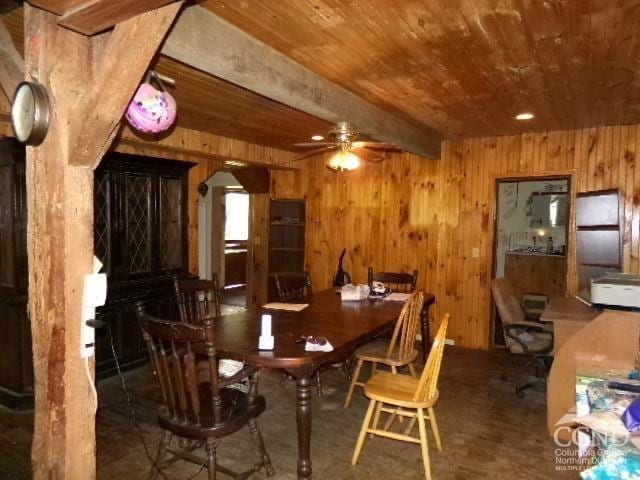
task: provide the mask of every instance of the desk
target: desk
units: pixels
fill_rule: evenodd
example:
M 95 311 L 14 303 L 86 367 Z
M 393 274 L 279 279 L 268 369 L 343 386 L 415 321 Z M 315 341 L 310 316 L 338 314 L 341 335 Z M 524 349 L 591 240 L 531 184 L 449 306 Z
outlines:
M 553 323 L 554 343 L 554 355 L 558 352 L 563 345 L 574 335 L 598 315 L 598 311 L 594 308 L 588 306 L 576 298 L 569 298 L 553 297 L 541 315 L 540 321 Z
M 310 305 L 301 312 L 272 311 L 273 318 L 272 327 L 276 348 L 272 351 L 261 351 L 257 349 L 261 315 L 261 311 L 249 311 L 223 317 L 215 323 L 216 349 L 221 357 L 239 360 L 252 365 L 284 369 L 296 378 L 297 394 L 296 408 L 298 443 L 298 461 L 297 474 L 299 479 L 310 479 L 312 473 L 310 453 L 311 429 L 311 379 L 318 368 L 324 364 L 335 363 L 345 358 L 360 346 L 368 342 L 394 323 L 404 304 L 376 299 L 352 302 L 341 302 L 340 295 L 331 290 L 316 292 L 304 302 Z M 306 352 L 303 344 L 295 343 L 302 335 L 325 336 L 334 347 L 332 352 Z
M 556 354 L 547 381 L 547 426 L 551 436 L 556 431 L 557 423 L 575 404 L 575 381 L 577 364 L 593 366 L 602 369 L 618 369 L 631 371 L 635 366 L 640 336 L 640 313 L 606 310 L 591 321 L 586 323 L 581 329 L 566 341 Z

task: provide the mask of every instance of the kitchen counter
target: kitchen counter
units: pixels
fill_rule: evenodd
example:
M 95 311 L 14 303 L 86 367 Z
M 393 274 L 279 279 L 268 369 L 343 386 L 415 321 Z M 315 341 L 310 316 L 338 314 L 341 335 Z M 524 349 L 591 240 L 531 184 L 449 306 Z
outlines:
M 542 252 L 517 251 L 507 251 L 506 254 L 509 255 L 526 255 L 531 256 L 552 257 L 565 257 L 565 255 L 559 253 L 549 254 Z
M 566 292 L 566 257 L 562 255 L 556 255 L 534 252 L 512 252 L 506 252 L 505 265 L 505 276 L 512 285 L 519 303 L 522 299 L 522 295 L 526 293 L 547 295 L 549 297 L 564 297 Z

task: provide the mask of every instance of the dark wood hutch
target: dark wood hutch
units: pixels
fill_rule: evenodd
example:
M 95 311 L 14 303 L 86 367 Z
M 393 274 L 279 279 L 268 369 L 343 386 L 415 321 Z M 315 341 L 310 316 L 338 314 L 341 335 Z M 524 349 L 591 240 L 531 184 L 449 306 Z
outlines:
M 186 275 L 188 266 L 187 221 L 188 169 L 194 164 L 109 152 L 95 172 L 94 189 L 94 253 L 101 260 L 108 277 L 107 304 L 98 310 L 97 317 L 109 324 L 109 330 L 96 330 L 96 371 L 99 379 L 116 371 L 109 336 L 110 329 L 119 362 L 123 368 L 129 368 L 145 362 L 146 354 L 132 306 L 139 300 L 148 302 L 150 310 L 162 315 L 175 316 L 171 275 Z M 27 311 L 26 217 L 24 148 L 9 140 L 0 142 L 0 362 L 0 403 L 15 408 L 29 408 L 32 403 L 33 381 L 30 328 Z

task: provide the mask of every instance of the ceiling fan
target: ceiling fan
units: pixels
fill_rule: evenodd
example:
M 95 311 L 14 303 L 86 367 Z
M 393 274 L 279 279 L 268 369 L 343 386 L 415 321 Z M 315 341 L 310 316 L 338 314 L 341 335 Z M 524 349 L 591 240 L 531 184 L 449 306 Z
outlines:
M 329 142 L 321 142 L 299 143 L 293 144 L 294 147 L 308 148 L 309 147 L 320 147 L 295 157 L 292 161 L 299 161 L 319 154 L 328 152 L 334 150 L 338 150 L 328 161 L 328 167 L 338 170 L 351 170 L 358 167 L 360 158 L 370 162 L 380 162 L 386 159 L 384 153 L 388 151 L 401 151 L 397 145 L 389 143 L 370 141 L 356 141 L 359 133 L 349 122 L 341 121 L 336 124 L 329 132 Z

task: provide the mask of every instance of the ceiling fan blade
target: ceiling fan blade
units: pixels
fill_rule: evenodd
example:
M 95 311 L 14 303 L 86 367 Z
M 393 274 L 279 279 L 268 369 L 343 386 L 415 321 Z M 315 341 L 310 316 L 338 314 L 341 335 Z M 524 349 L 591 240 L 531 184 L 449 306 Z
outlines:
M 336 148 L 336 144 L 331 146 L 318 149 L 307 152 L 292 159 L 292 161 L 298 161 L 315 156 L 316 155 L 326 152 L 335 148 Z
M 292 146 L 297 147 L 310 147 L 327 146 L 331 145 L 332 146 L 336 146 L 335 142 L 311 142 L 309 143 L 298 143 L 292 144 Z
M 383 155 L 377 152 L 372 151 L 365 148 L 353 148 L 353 153 L 354 153 L 366 161 L 376 163 L 380 162 L 386 159 Z
M 400 149 L 397 145 L 389 143 L 382 142 L 368 141 L 357 141 L 353 142 L 352 146 L 356 148 L 364 147 L 369 148 L 385 149 L 392 150 L 396 150 L 400 151 Z

